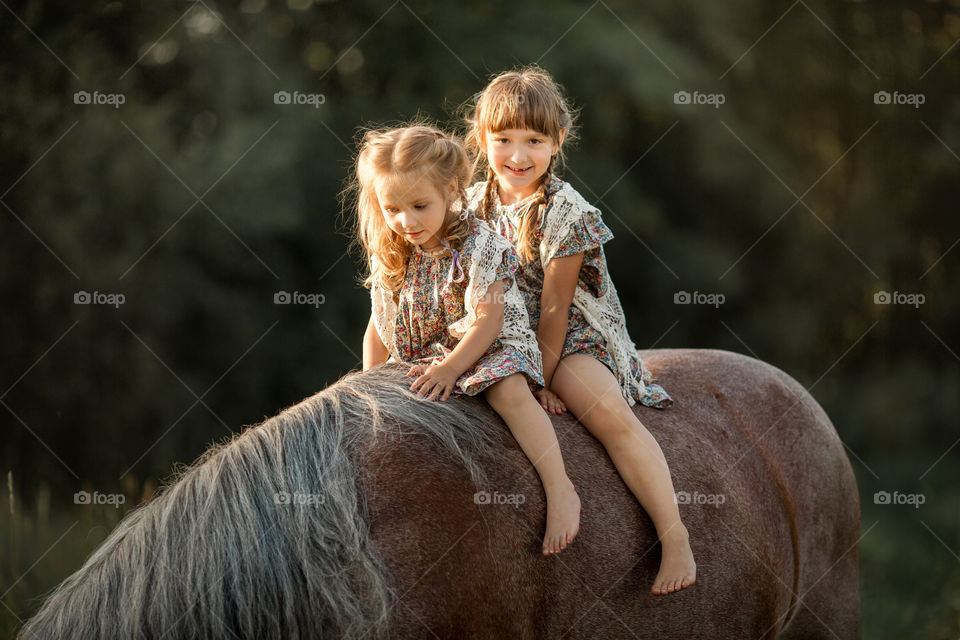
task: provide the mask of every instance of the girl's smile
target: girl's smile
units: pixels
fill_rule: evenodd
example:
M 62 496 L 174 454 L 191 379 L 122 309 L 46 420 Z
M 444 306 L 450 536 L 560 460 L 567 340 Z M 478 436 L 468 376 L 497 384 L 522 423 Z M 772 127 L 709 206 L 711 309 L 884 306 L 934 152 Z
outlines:
M 543 133 L 532 129 L 507 129 L 486 134 L 485 147 L 488 163 L 497 177 L 500 199 L 503 204 L 511 204 L 532 194 L 539 186 L 544 175 L 550 166 L 551 160 L 559 148 L 559 144 Z
M 515 176 L 523 176 L 529 171 L 533 168 L 532 166 L 523 168 L 515 168 L 508 165 L 504 165 L 505 168 Z

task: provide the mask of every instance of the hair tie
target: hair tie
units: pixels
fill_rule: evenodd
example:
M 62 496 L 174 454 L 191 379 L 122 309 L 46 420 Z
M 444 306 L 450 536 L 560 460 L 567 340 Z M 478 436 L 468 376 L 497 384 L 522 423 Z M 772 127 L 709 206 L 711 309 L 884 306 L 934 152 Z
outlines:
M 443 246 L 450 250 L 452 257 L 451 266 L 446 281 L 447 283 L 456 282 L 462 282 L 465 278 L 465 274 L 459 260 L 459 252 L 450 245 L 446 238 L 443 238 L 441 242 Z M 459 271 L 459 275 L 455 276 L 456 271 Z

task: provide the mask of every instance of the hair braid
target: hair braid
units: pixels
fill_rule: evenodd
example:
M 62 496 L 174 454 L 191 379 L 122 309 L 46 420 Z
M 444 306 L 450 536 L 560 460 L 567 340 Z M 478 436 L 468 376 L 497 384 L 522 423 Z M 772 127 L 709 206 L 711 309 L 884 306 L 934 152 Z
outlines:
M 495 174 L 492 168 L 488 168 L 488 171 L 484 196 L 481 205 L 481 218 L 485 220 L 489 220 L 492 206 L 492 198 L 493 190 L 497 184 Z
M 532 261 L 537 257 L 539 247 L 534 247 L 534 241 L 536 234 L 540 227 L 549 201 L 548 187 L 553 176 L 554 161 L 557 156 L 552 156 L 546 171 L 542 177 L 537 192 L 537 196 L 530 204 L 521 219 L 521 224 L 518 230 L 518 239 L 516 243 L 516 250 L 521 262 L 526 263 Z

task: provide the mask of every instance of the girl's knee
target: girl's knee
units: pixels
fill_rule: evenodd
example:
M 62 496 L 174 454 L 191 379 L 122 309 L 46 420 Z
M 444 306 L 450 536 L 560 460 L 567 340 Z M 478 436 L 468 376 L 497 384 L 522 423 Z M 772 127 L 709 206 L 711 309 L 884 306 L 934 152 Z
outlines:
M 488 402 L 495 403 L 517 403 L 523 401 L 531 392 L 523 374 L 517 373 L 509 376 L 487 387 L 484 392 Z
M 606 397 L 600 399 L 580 420 L 590 427 L 591 433 L 602 442 L 613 442 L 628 438 L 636 437 L 638 430 L 644 428 L 622 398 L 614 398 Z

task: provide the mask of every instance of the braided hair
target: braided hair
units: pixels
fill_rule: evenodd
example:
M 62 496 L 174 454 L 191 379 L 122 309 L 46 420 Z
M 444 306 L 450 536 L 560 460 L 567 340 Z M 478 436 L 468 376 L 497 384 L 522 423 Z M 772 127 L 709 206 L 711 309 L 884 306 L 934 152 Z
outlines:
M 540 178 L 537 194 L 523 216 L 515 247 L 521 262 L 528 262 L 538 256 L 538 249 L 535 245 L 534 238 L 542 223 L 550 195 L 549 188 L 558 164 L 563 163 L 563 143 L 575 138 L 574 123 L 576 114 L 565 97 L 561 88 L 545 70 L 534 64 L 518 70 L 501 73 L 493 78 L 472 104 L 467 106 L 465 118 L 469 129 L 466 139 L 467 148 L 474 154 L 474 171 L 475 175 L 486 163 L 486 185 L 477 216 L 489 220 L 494 214 L 492 207 L 494 190 L 497 186 L 497 177 L 486 157 L 486 137 L 489 133 L 512 129 L 531 129 L 539 132 L 554 142 L 558 151 L 551 159 L 545 172 Z

